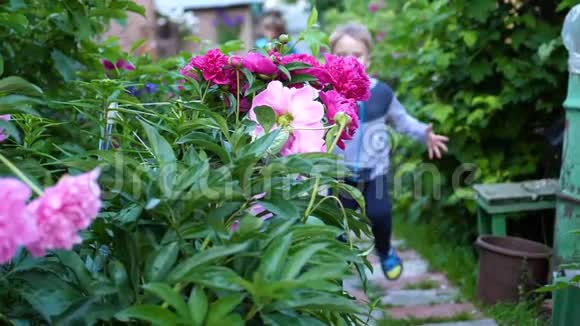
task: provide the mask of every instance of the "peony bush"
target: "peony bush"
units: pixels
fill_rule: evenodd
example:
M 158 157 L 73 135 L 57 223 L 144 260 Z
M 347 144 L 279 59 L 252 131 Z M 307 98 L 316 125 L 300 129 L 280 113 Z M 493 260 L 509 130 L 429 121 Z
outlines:
M 11 121 L 2 121 L 0 209 L 0 320 L 12 324 L 99 325 L 123 323 L 165 325 L 211 325 L 366 324 L 369 313 L 342 290 L 341 279 L 357 271 L 363 278 L 368 248 L 357 248 L 350 237 L 369 233 L 368 221 L 357 212 L 342 209 L 335 193 L 345 191 L 364 205 L 360 192 L 339 181 L 349 173 L 331 152 L 358 128 L 357 101 L 369 97 L 369 82 L 363 67 L 351 58 L 288 55 L 287 37 L 243 56 L 233 55 L 225 46 L 191 57 L 188 53 L 154 63 L 148 56 L 133 57 L 105 44 L 102 52 L 107 54 L 65 92 L 44 94 L 34 85 L 22 84 L 26 108 L 1 107 L 1 114 L 11 114 Z M 314 25 L 300 37 L 320 49 L 320 31 Z M 0 102 L 22 89 L 12 87 L 9 94 L 0 92 Z M 349 235 L 346 243 L 337 240 L 343 234 Z

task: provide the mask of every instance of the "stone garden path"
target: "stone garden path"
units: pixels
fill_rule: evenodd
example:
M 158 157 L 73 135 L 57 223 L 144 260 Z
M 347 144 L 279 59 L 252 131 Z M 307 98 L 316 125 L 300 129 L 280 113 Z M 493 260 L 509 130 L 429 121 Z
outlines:
M 373 272 L 367 271 L 368 282 L 366 295 L 357 275 L 344 281 L 344 289 L 362 303 L 377 302 L 371 317 L 375 318 L 367 324 L 380 326 L 397 325 L 484 326 L 498 326 L 493 320 L 484 319 L 480 312 L 471 304 L 462 300 L 458 290 L 451 286 L 445 275 L 432 271 L 426 261 L 413 250 L 406 248 L 403 241 L 394 241 L 393 245 L 398 248 L 398 252 L 404 262 L 404 270 L 400 279 L 396 281 L 387 281 L 383 276 L 378 258 L 374 254 L 368 258 L 373 266 Z M 366 241 L 359 244 L 366 249 L 370 246 L 370 242 Z

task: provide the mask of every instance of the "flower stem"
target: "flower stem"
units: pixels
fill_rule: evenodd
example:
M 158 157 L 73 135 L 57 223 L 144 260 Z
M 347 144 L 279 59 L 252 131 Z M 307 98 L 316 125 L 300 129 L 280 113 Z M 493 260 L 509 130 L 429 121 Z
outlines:
M 236 125 L 239 125 L 240 105 L 240 73 L 238 69 L 236 69 L 236 79 L 237 89 L 236 94 L 237 98 L 236 105 Z
M 314 188 L 313 189 L 310 200 L 304 215 L 303 221 L 304 223 L 311 213 L 313 209 L 315 198 L 316 200 L 316 194 L 318 193 L 318 189 L 320 182 L 320 176 L 317 176 L 315 180 Z
M 332 153 L 332 152 L 336 146 L 339 140 L 341 135 L 345 128 L 345 126 L 346 125 L 343 124 L 339 125 L 339 129 L 331 146 L 327 149 L 327 153 Z
M 312 192 L 310 200 L 304 215 L 303 221 L 304 223 L 311 213 L 312 213 L 316 196 L 319 190 L 320 180 L 320 176 L 317 176 L 315 180 L 314 188 Z M 332 153 L 332 152 L 337 144 L 343 131 L 344 131 L 345 125 L 340 123 L 339 128 L 339 129 L 335 137 L 331 146 L 327 148 L 327 153 Z
M 43 191 L 36 185 L 19 169 L 10 161 L 3 155 L 0 152 L 0 161 L 10 169 L 19 179 L 25 183 L 39 196 L 43 195 Z

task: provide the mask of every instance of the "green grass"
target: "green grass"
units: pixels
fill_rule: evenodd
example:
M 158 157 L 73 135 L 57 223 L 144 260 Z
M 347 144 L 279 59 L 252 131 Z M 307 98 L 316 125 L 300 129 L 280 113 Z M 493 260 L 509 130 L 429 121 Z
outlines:
M 395 218 L 393 229 L 398 238 L 404 239 L 409 247 L 414 248 L 434 269 L 445 273 L 451 283 L 458 287 L 462 296 L 472 302 L 476 302 L 477 271 L 478 267 L 477 260 L 472 246 L 462 246 L 452 242 L 449 237 L 439 226 L 433 223 L 418 223 L 414 224 Z M 538 326 L 549 325 L 545 319 L 540 319 L 537 306 L 529 302 L 523 302 L 519 304 L 504 304 L 491 307 L 479 307 L 489 318 L 493 318 L 501 326 L 517 326 L 521 325 L 528 326 Z M 390 319 L 386 325 L 417 325 L 415 324 L 398 324 Z
M 412 326 L 428 324 L 433 323 L 445 323 L 454 322 L 469 321 L 473 319 L 471 315 L 467 312 L 461 313 L 449 318 L 427 318 L 423 319 L 413 318 L 402 320 L 397 320 L 388 318 L 378 321 L 376 325 L 383 326 Z
M 409 284 L 404 287 L 405 290 L 425 290 L 436 289 L 440 286 L 438 282 L 434 280 L 423 280 L 419 282 L 414 284 Z

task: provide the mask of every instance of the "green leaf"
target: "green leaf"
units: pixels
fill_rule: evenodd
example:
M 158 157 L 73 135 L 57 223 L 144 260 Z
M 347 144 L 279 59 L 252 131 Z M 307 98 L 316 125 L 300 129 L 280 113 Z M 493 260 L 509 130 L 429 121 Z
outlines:
M 6 133 L 15 139 L 17 143 L 21 143 L 20 134 L 14 124 L 9 121 L 7 121 L 0 119 L 0 130 L 4 130 L 2 131 Z
M 4 114 L 23 113 L 39 116 L 38 112 L 31 108 L 29 104 L 34 103 L 43 103 L 42 101 L 37 99 L 21 95 L 10 95 L 6 96 L 0 96 L 0 114 Z
M 245 68 L 240 69 L 245 76 L 248 83 L 248 88 L 251 88 L 253 85 L 254 81 L 254 77 L 252 73 L 248 70 Z
M 163 164 L 172 163 L 176 161 L 175 155 L 171 147 L 167 141 L 157 132 L 156 128 L 150 125 L 144 121 L 140 121 L 146 133 L 154 155 L 159 162 Z
M 429 111 L 431 115 L 432 118 L 441 123 L 444 123 L 449 116 L 453 113 L 453 107 L 449 105 L 437 104 L 433 104 L 432 106 L 431 104 L 431 108 Z
M 465 3 L 466 9 L 466 13 L 480 22 L 484 22 L 488 17 L 496 8 L 497 3 L 496 0 L 480 0 L 476 1 L 470 1 L 469 3 Z
M 173 242 L 162 247 L 152 254 L 147 261 L 144 273 L 145 279 L 149 281 L 161 281 L 165 279 L 168 273 L 174 265 L 176 263 L 179 252 L 179 246 L 177 242 Z
M 278 66 L 278 67 L 281 72 L 285 74 L 284 75 L 289 79 L 287 80 L 291 80 L 291 78 L 292 78 L 289 70 L 285 67 L 281 65 Z
M 241 303 L 245 296 L 244 294 L 239 293 L 220 298 L 216 302 L 212 303 L 209 310 L 208 319 L 208 325 L 225 325 L 219 322 L 229 314 Z
M 205 318 L 207 314 L 208 308 L 208 299 L 203 289 L 199 287 L 194 287 L 191 292 L 188 302 L 189 310 L 191 319 L 193 322 L 194 326 L 200 326 L 204 324 Z
M 248 244 L 236 244 L 238 245 L 226 246 L 218 246 L 198 252 L 181 263 L 174 269 L 173 269 L 168 278 L 172 281 L 178 281 L 186 277 L 190 274 L 197 268 L 204 265 L 237 253 L 245 250 Z
M 266 133 L 268 133 L 272 128 L 276 122 L 276 117 L 275 113 L 271 107 L 267 106 L 259 106 L 253 109 L 256 115 L 258 121 L 263 128 Z
M 140 305 L 131 307 L 119 313 L 115 317 L 122 321 L 129 321 L 129 319 L 134 319 L 146 321 L 150 322 L 155 325 L 166 326 L 170 326 L 178 324 L 177 316 L 173 313 L 167 310 L 157 306 L 151 305 Z
M 288 71 L 292 71 L 296 70 L 307 69 L 312 67 L 311 65 L 301 62 L 292 62 L 285 65 L 285 66 Z
M 267 281 L 278 280 L 281 272 L 284 267 L 289 248 L 292 243 L 292 238 L 293 234 L 291 232 L 284 235 L 279 236 L 273 240 L 271 244 L 269 245 L 262 258 L 262 261 L 258 270 L 258 275 L 260 275 L 262 279 Z
M 145 39 L 140 39 L 133 43 L 133 44 L 130 49 L 129 53 L 132 53 L 139 48 L 148 41 Z
M 143 285 L 143 289 L 154 294 L 174 308 L 180 317 L 187 319 L 189 315 L 189 311 L 188 307 L 183 299 L 179 293 L 168 285 L 164 283 L 150 283 Z
M 251 143 L 244 148 L 244 155 L 252 155 L 256 157 L 263 157 L 263 156 L 273 144 L 280 132 L 280 129 L 273 130 L 274 131 L 262 136 Z
M 363 212 L 366 211 L 366 203 L 363 195 L 359 189 L 350 185 L 343 183 L 339 183 L 338 186 L 341 190 L 346 192 L 351 198 L 355 200 Z
M 28 26 L 29 22 L 25 15 L 18 13 L 0 13 L 0 26 L 4 25 L 9 27 L 13 29 L 20 34 L 25 33 Z
M 466 45 L 470 48 L 472 48 L 475 44 L 477 41 L 478 37 L 478 33 L 475 31 L 463 31 L 461 34 L 464 41 Z
M 316 8 L 317 7 L 313 7 L 310 14 L 308 18 L 307 24 L 307 28 L 310 28 L 316 24 L 318 20 L 318 12 Z
M 142 6 L 138 4 L 133 1 L 127 1 L 127 11 L 133 12 L 145 17 L 145 7 Z
M 14 76 L 10 76 L 2 79 L 0 79 L 0 93 L 7 93 L 11 94 L 16 93 L 24 95 L 39 96 L 43 94 L 42 90 L 38 87 L 19 77 Z M 2 65 L 1 58 L 0 60 L 0 65 Z
M 329 244 L 321 243 L 313 244 L 306 247 L 293 254 L 286 264 L 281 277 L 282 280 L 290 280 L 296 278 L 302 270 L 306 264 L 312 257 L 315 253 L 327 247 Z
M 122 208 L 115 217 L 115 220 L 119 222 L 124 225 L 128 224 L 135 223 L 140 216 L 143 210 L 143 207 L 138 204 L 134 203 Z
M 282 198 L 277 197 L 267 198 L 257 202 L 267 210 L 271 212 L 275 215 L 280 216 L 286 218 L 296 218 L 300 217 L 300 212 L 297 206 L 291 201 Z
M 50 323 L 52 317 L 58 316 L 71 306 L 77 300 L 81 298 L 81 294 L 75 290 L 67 283 L 62 280 L 52 273 L 29 272 L 17 277 L 24 281 L 23 285 L 16 288 L 20 294 L 46 321 Z
M 294 316 L 289 316 L 279 313 L 271 313 L 267 314 L 262 314 L 262 316 L 266 325 L 277 326 L 284 326 L 288 325 L 299 326 L 322 326 L 327 325 L 319 320 L 302 314 L 298 314 Z
M 261 80 L 255 80 L 254 84 L 250 87 L 244 92 L 244 96 L 248 96 L 254 93 L 257 93 L 261 91 L 266 88 L 266 84 Z
M 53 50 L 51 53 L 51 57 L 54 62 L 56 68 L 61 75 L 65 81 L 71 81 L 77 79 L 77 72 L 86 68 L 83 65 L 74 59 L 69 57 L 59 50 Z
M 74 251 L 67 251 L 59 250 L 53 252 L 63 264 L 69 268 L 73 271 L 83 290 L 90 294 L 91 291 L 91 284 L 93 280 L 91 276 L 84 263 L 78 254 Z
M 197 150 L 204 149 L 211 152 L 215 154 L 225 163 L 229 163 L 231 160 L 230 155 L 224 148 L 224 146 L 217 144 L 215 140 L 210 136 L 204 133 L 198 132 L 192 132 L 176 140 L 176 144 L 189 144 L 196 145 Z
M 0 78 L 3 75 L 4 71 L 4 59 L 2 55 L 0 53 Z

